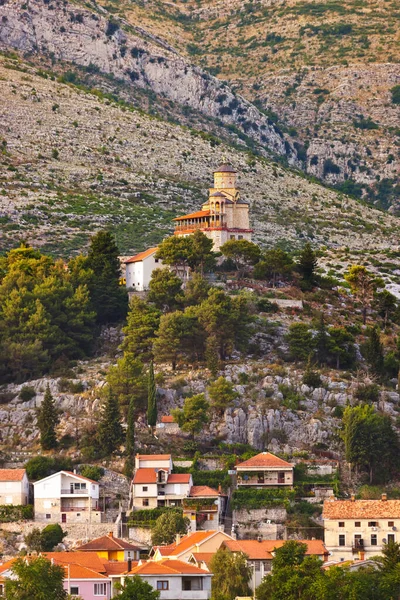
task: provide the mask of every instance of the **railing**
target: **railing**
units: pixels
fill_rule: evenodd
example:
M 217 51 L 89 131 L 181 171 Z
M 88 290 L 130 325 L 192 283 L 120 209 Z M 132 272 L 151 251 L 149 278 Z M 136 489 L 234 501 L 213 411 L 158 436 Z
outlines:
M 89 511 L 96 512 L 103 512 L 100 508 L 96 508 L 92 507 L 92 508 L 87 507 L 71 506 L 66 506 L 68 507 L 61 506 L 60 511 L 61 512 L 89 512 Z
M 357 553 L 360 551 L 364 551 L 364 541 L 362 540 L 358 540 L 360 541 L 355 541 L 352 547 L 352 553 Z
M 61 489 L 61 494 L 66 494 L 87 495 L 89 494 L 89 490 L 87 488 L 81 489 L 74 489 L 68 488 L 70 489 Z

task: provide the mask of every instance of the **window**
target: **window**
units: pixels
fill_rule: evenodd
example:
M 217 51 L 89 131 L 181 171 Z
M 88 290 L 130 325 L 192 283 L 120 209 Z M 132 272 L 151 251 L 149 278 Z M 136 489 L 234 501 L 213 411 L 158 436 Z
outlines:
M 142 502 L 142 506 L 149 506 L 149 500 L 147 499 L 143 499 Z
M 388 534 L 387 539 L 388 544 L 395 543 L 395 535 L 393 534 Z
M 373 521 L 369 522 L 368 523 L 368 527 L 375 527 L 377 526 L 377 522 Z
M 235 235 L 230 235 L 230 239 L 232 240 L 233 239 L 234 240 L 235 239 Z
M 0 584 L 0 596 L 3 596 L 4 594 L 4 585 L 2 584 Z
M 338 526 L 341 528 L 345 527 L 345 523 L 344 522 L 340 522 L 339 521 Z
M 259 572 L 260 570 L 260 561 L 254 561 L 254 567 L 256 572 Z
M 155 260 L 155 263 L 158 263 L 159 261 L 159 260 L 157 257 Z
M 168 590 L 169 588 L 169 582 L 167 581 L 157 581 L 157 590 Z
M 355 527 L 361 527 L 361 522 L 355 522 Z
M 340 534 L 339 537 L 339 546 L 345 546 L 345 536 L 344 534 Z
M 265 561 L 263 562 L 264 572 L 270 572 L 272 569 L 272 561 Z
M 210 513 L 208 513 L 208 519 L 209 521 L 213 521 L 214 519 L 214 514 Z
M 238 235 L 238 240 L 242 240 L 243 239 L 243 235 Z
M 371 534 L 371 546 L 377 546 L 377 534 Z
M 142 489 L 143 492 L 147 492 L 148 490 L 148 486 L 143 486 Z
M 79 594 L 79 587 L 77 586 L 71 586 L 70 589 L 70 595 L 74 596 L 78 596 Z
M 51 514 L 46 514 L 46 519 L 51 519 Z
M 394 527 L 394 521 L 388 521 L 388 527 Z
M 106 596 L 107 592 L 106 587 L 106 583 L 95 583 L 94 586 L 94 595 L 97 596 Z

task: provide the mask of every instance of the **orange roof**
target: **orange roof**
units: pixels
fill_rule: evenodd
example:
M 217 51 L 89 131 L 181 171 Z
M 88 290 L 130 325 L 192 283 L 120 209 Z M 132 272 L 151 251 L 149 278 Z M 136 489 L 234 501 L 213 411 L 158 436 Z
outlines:
M 179 560 L 163 559 L 160 561 L 154 561 L 150 560 L 145 562 L 140 563 L 130 571 L 130 574 L 155 575 L 182 575 L 180 574 L 189 575 L 209 575 L 209 572 L 189 563 Z
M 264 540 L 260 541 L 256 540 L 226 540 L 223 544 L 233 552 L 242 552 L 248 556 L 252 560 L 272 560 L 274 550 L 283 546 L 286 540 Z M 306 555 L 313 555 L 322 556 L 328 553 L 323 541 L 319 540 L 296 540 L 300 543 L 305 543 L 307 546 Z
M 170 454 L 158 455 L 141 455 L 137 454 L 136 456 L 139 460 L 150 461 L 157 461 L 168 460 L 172 459 Z
M 178 556 L 183 553 L 190 549 L 198 544 L 200 544 L 214 535 L 219 532 L 215 530 L 210 530 L 208 531 L 198 531 L 189 533 L 182 537 L 180 542 L 172 544 L 168 546 L 156 547 L 163 556 Z
M 88 478 L 73 472 L 69 471 L 61 471 L 64 473 L 71 475 L 80 479 L 82 479 L 91 483 L 99 485 L 97 481 L 92 480 Z
M 26 471 L 25 469 L 0 469 L 0 482 L 14 482 L 21 481 L 25 475 Z
M 340 520 L 357 518 L 358 519 L 367 519 L 376 520 L 380 518 L 385 519 L 396 518 L 400 518 L 400 500 L 357 500 L 353 501 L 349 500 L 326 500 L 324 503 L 322 518 L 326 519 L 334 519 Z
M 190 481 L 191 475 L 189 474 L 169 474 L 168 476 L 167 483 L 189 483 Z
M 1 574 L 9 570 L 12 566 L 16 558 L 12 558 L 12 559 L 0 565 L 0 574 Z
M 153 483 L 157 483 L 157 474 L 155 469 L 151 468 L 140 468 L 136 470 L 133 481 L 134 484 Z
M 293 465 L 274 455 L 268 452 L 263 452 L 259 454 L 237 465 L 236 464 L 236 469 L 256 468 L 260 467 L 269 468 L 293 468 Z
M 174 419 L 175 418 L 171 415 L 166 415 L 168 416 L 162 416 L 161 421 L 163 423 L 171 423 L 175 422 Z
M 125 261 L 124 264 L 128 264 L 132 263 L 139 262 L 150 256 L 155 253 L 158 249 L 158 247 L 152 247 L 154 248 L 150 248 L 145 251 L 141 252 Z
M 208 566 L 211 560 L 214 555 L 214 553 L 210 552 L 194 552 L 192 555 L 193 559 L 198 563 L 204 562 L 207 566 Z
M 105 573 L 105 568 L 103 562 L 95 551 L 87 552 L 81 551 L 78 549 L 77 551 L 49 552 L 44 552 L 40 553 L 49 560 L 53 559 L 66 564 L 76 564 L 96 571 L 100 573 Z
M 185 220 L 186 219 L 196 218 L 205 217 L 210 215 L 210 210 L 201 210 L 196 212 L 178 217 L 173 219 L 173 221 Z
M 190 491 L 190 496 L 193 497 L 206 497 L 210 496 L 213 497 L 221 495 L 218 491 L 208 486 L 202 485 L 204 486 L 192 486 L 191 490 Z
M 139 550 L 141 549 L 137 546 L 118 538 L 113 537 L 113 535 L 109 534 L 95 539 L 79 547 L 77 550 L 84 551 L 103 551 L 126 550 Z
M 107 575 L 118 575 L 127 572 L 128 568 L 128 561 L 103 561 L 105 571 Z M 139 561 L 132 561 L 132 568 L 137 566 Z
M 64 566 L 66 575 L 72 579 L 107 579 L 107 576 L 96 571 L 80 565 L 72 563 L 64 563 L 58 559 L 54 559 L 54 563 L 59 565 Z

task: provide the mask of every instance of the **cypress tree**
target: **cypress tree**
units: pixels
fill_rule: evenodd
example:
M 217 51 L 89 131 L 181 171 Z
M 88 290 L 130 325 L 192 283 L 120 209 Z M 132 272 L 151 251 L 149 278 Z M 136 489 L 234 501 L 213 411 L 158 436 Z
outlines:
M 328 342 L 329 338 L 327 333 L 325 321 L 323 312 L 321 313 L 315 338 L 315 346 L 318 362 L 322 364 L 326 363 L 328 355 Z
M 377 327 L 373 327 L 367 329 L 367 340 L 364 346 L 365 357 L 371 368 L 371 370 L 375 375 L 380 376 L 383 374 L 384 366 L 384 354 L 383 345 L 380 340 L 380 333 Z
M 119 446 L 122 442 L 123 438 L 123 432 L 121 422 L 121 417 L 119 404 L 117 399 L 110 390 L 107 397 L 102 406 L 101 413 L 101 418 L 98 429 L 100 446 L 104 451 L 105 456 L 111 455 Z
M 148 387 L 148 405 L 147 414 L 148 426 L 155 427 L 157 420 L 157 405 L 156 390 L 154 374 L 153 362 L 151 361 L 149 366 Z
M 131 398 L 129 405 L 127 421 L 126 442 L 126 453 L 128 458 L 133 456 L 135 448 L 135 407 L 134 398 Z
M 56 427 L 59 422 L 59 418 L 52 395 L 50 391 L 49 385 L 47 385 L 43 402 L 40 409 L 38 411 L 37 421 L 40 432 L 40 443 L 43 450 L 49 450 L 54 448 L 57 446 Z
M 317 259 L 315 254 L 312 248 L 310 243 L 306 243 L 300 255 L 299 263 L 298 268 L 303 278 L 306 282 L 311 283 L 314 279 L 315 275 L 315 271 L 317 267 Z

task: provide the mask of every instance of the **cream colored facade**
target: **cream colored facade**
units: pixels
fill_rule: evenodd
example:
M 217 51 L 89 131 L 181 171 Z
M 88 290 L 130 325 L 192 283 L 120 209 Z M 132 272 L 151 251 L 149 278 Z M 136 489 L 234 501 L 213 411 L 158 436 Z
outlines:
M 249 221 L 249 204 L 240 198 L 240 192 L 237 186 L 237 172 L 229 164 L 222 164 L 214 173 L 214 185 L 209 190 L 209 198 L 200 211 L 179 217 L 174 219 L 176 226 L 174 234 L 180 236 L 188 236 L 199 230 L 213 240 L 213 251 L 218 251 L 223 244 L 231 239 L 251 241 L 252 230 Z
M 27 505 L 29 501 L 29 481 L 25 469 L 18 469 L 14 470 L 10 469 L 0 469 L 0 505 Z
M 325 544 L 330 554 L 330 560 L 339 560 L 337 561 L 360 559 L 367 559 L 380 554 L 384 545 L 391 542 L 400 542 L 400 500 L 384 500 L 348 500 L 344 501 L 330 500 L 325 501 L 323 514 L 325 538 Z

